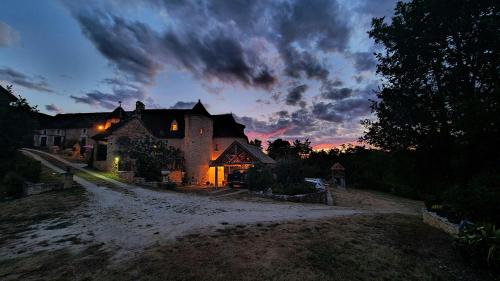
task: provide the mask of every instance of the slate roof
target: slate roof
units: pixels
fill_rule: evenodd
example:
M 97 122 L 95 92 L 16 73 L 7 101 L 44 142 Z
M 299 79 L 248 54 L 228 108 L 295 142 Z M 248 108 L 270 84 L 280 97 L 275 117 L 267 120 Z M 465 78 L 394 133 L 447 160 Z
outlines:
M 214 126 L 214 137 L 241 137 L 247 139 L 247 137 L 244 132 L 245 126 L 241 124 L 237 123 L 232 114 L 223 114 L 219 115 L 212 115 Z
M 46 129 L 58 129 L 81 128 L 88 128 L 96 126 L 104 122 L 106 118 L 110 113 L 108 112 L 98 112 L 96 113 L 78 113 L 58 114 L 52 117 L 52 120 L 46 124 Z
M 202 104 L 199 102 L 191 109 L 146 109 L 141 111 L 139 119 L 143 124 L 155 137 L 162 138 L 183 138 L 185 134 L 185 123 L 184 116 L 188 114 L 203 115 L 213 119 L 214 128 L 213 137 L 239 137 L 247 139 L 244 130 L 245 126 L 236 122 L 231 114 L 210 115 Z M 103 123 L 108 119 L 113 118 L 120 118 L 121 122 L 114 124 L 104 132 L 93 137 L 96 139 L 104 139 L 118 129 L 134 118 L 136 118 L 135 112 L 127 112 L 118 106 L 113 112 L 81 113 L 59 114 L 45 118 L 43 129 L 52 129 L 83 128 L 93 127 Z M 177 123 L 178 127 L 178 131 L 170 131 L 170 127 L 174 119 Z

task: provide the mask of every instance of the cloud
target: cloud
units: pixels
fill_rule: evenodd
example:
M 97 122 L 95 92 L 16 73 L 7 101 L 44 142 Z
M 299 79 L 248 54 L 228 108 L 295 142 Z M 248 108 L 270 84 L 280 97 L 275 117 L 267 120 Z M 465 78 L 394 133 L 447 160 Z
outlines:
M 146 98 L 146 94 L 139 88 L 123 85 L 113 87 L 113 93 L 106 93 L 98 90 L 94 90 L 86 93 L 82 96 L 76 96 L 72 95 L 70 96 L 75 102 L 87 104 L 93 106 L 97 106 L 102 107 L 108 109 L 112 109 L 116 108 L 119 104 L 119 102 L 123 102 L 135 100 L 142 100 Z
M 19 41 L 20 35 L 19 37 L 19 33 L 10 26 L 4 22 L 0 21 L 0 47 L 5 47 L 10 46 Z
M 98 10 L 94 10 L 91 12 L 81 12 L 76 14 L 76 18 L 80 24 L 83 34 L 90 40 L 103 56 L 107 58 L 121 73 L 136 82 L 145 83 L 150 83 L 160 68 L 154 56 L 154 50 L 158 37 L 148 26 L 140 22 L 128 22 L 119 17 L 107 14 Z
M 303 94 L 308 88 L 309 87 L 305 84 L 304 84 L 297 86 L 290 89 L 286 98 L 286 104 L 289 105 L 297 105 L 303 98 Z
M 354 61 L 354 66 L 357 71 L 367 71 L 374 70 L 376 65 L 377 65 L 377 61 L 373 53 L 369 52 L 357 52 L 350 55 L 350 56 Z
M 282 53 L 283 58 L 286 62 L 285 73 L 289 76 L 295 78 L 300 78 L 304 76 L 310 79 L 324 80 L 328 78 L 329 72 L 325 66 L 320 63 L 317 58 L 307 51 L 299 52 L 293 47 L 287 47 Z
M 322 120 L 339 123 L 343 121 L 344 121 L 344 117 L 340 114 L 334 108 L 334 104 L 330 103 L 328 103 L 320 102 L 313 105 L 313 107 L 312 112 L 315 117 L 321 120 Z
M 178 101 L 171 107 L 169 108 L 174 109 L 192 109 L 196 103 L 197 102 L 190 102 Z
M 53 104 L 47 104 L 49 105 L 45 105 L 45 109 L 48 111 L 57 113 L 61 113 L 62 111 L 62 109 L 61 109 L 55 105 Z
M 334 100 L 339 100 L 344 99 L 352 95 L 353 90 L 350 88 L 338 88 L 334 85 L 338 85 L 339 83 L 328 81 L 330 82 L 323 83 L 320 89 L 321 91 L 321 97 L 325 99 Z
M 273 85 L 276 79 L 268 69 L 266 65 L 258 59 L 258 55 L 251 50 L 244 49 L 241 42 L 232 37 L 226 36 L 221 30 L 217 32 L 202 36 L 192 33 L 182 36 L 182 37 L 172 32 L 165 34 L 163 40 L 163 46 L 167 60 L 193 73 L 196 77 L 208 79 L 215 78 L 223 82 L 230 83 L 238 82 L 244 86 L 268 89 Z
M 39 75 L 29 76 L 25 74 L 8 67 L 3 67 L 5 68 L 0 68 L 0 79 L 16 85 L 21 86 L 25 88 L 44 92 L 53 93 L 54 91 L 52 90 L 44 77 Z

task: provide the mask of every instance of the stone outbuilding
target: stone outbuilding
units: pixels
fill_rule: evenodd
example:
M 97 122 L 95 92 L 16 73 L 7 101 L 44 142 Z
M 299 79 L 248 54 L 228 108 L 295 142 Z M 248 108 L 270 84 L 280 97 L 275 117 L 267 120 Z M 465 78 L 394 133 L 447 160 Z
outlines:
M 332 175 L 332 180 L 335 186 L 345 188 L 346 186 L 345 173 L 345 169 L 340 163 L 336 163 L 331 167 Z

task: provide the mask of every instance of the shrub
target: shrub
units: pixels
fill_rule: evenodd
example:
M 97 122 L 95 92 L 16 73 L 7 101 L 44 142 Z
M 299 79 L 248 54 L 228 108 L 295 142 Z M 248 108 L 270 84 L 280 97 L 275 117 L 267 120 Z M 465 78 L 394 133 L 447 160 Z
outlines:
M 496 229 L 495 225 L 489 224 L 487 225 L 483 225 L 471 227 L 463 231 L 456 237 L 455 242 L 459 249 L 465 257 L 479 264 L 488 268 L 493 272 L 500 272 L 500 229 Z
M 273 175 L 270 169 L 263 165 L 256 165 L 251 167 L 247 170 L 247 174 L 248 188 L 251 190 L 255 190 L 259 191 L 264 190 L 271 187 L 274 182 Z
M 276 182 L 278 183 L 273 184 L 272 189 L 273 193 L 277 194 L 292 195 L 296 195 L 303 194 L 312 193 L 316 192 L 316 188 L 312 185 L 305 182 L 289 183 L 282 183 Z
M 459 217 L 477 222 L 487 222 L 495 224 L 500 224 L 500 190 L 495 184 L 484 180 L 486 179 L 478 176 L 477 180 L 472 181 L 468 184 L 456 186 L 448 190 L 444 195 L 445 199 L 444 205 L 448 205 Z
M 23 187 L 24 181 L 22 177 L 16 173 L 12 171 L 9 171 L 4 177 L 1 182 L 0 185 L 0 197 L 4 198 L 8 197 L 12 197 L 17 198 L 22 196 L 23 192 Z
M 17 173 L 18 174 L 27 180 L 33 182 L 37 182 L 40 180 L 41 168 L 41 164 L 40 162 L 22 154 L 17 154 L 15 162 L 14 169 Z

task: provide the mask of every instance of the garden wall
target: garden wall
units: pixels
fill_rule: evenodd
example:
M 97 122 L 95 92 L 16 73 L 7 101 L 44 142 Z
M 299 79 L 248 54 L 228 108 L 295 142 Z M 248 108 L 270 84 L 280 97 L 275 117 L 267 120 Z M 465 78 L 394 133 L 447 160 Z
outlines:
M 445 218 L 440 216 L 433 212 L 430 212 L 424 208 L 422 211 L 423 221 L 427 224 L 434 227 L 442 230 L 450 234 L 455 235 L 459 233 L 459 226 L 450 222 Z

